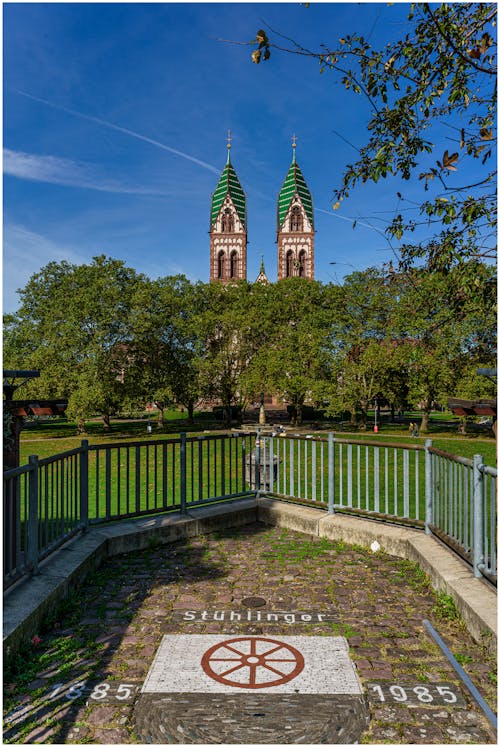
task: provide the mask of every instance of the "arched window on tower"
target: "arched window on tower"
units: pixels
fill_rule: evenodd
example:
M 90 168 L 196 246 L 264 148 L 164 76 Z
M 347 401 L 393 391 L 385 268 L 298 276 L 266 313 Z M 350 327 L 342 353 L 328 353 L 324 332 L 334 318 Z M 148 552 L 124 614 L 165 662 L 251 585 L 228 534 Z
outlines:
M 286 253 L 286 277 L 292 277 L 293 275 L 293 268 L 294 264 L 293 257 L 293 252 L 294 251 L 290 250 Z
M 237 278 L 238 276 L 238 254 L 236 250 L 233 250 L 230 255 L 230 277 L 233 278 Z
M 231 208 L 226 208 L 222 216 L 222 220 L 221 231 L 225 233 L 229 233 L 234 232 L 234 217 L 230 209 Z
M 303 218 L 301 210 L 299 206 L 294 206 L 291 211 L 290 228 L 291 231 L 303 231 Z
M 225 263 L 225 255 L 224 251 L 220 250 L 217 256 L 217 275 L 218 279 L 222 279 L 224 277 Z
M 305 277 L 306 275 L 306 252 L 305 250 L 301 250 L 299 254 L 298 271 L 299 277 Z

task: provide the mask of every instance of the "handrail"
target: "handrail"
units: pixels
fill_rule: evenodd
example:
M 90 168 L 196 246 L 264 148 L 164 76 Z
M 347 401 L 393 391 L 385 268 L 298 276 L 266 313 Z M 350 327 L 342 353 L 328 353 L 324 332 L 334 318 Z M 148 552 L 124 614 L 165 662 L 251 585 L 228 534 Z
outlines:
M 30 463 L 4 472 L 4 580 L 8 585 L 26 573 L 36 572 L 37 562 L 69 537 L 95 523 L 179 510 L 183 513 L 190 507 L 257 494 L 268 494 L 323 508 L 331 513 L 338 511 L 422 528 L 440 538 L 472 563 L 475 577 L 496 579 L 496 468 L 484 465 L 480 456 L 469 459 L 433 447 L 430 439 L 423 445 L 370 440 L 337 438 L 335 434 L 314 437 L 297 434 L 268 435 L 258 428 L 254 431 L 194 435 L 90 445 L 84 440 L 79 447 L 45 458 L 30 457 Z

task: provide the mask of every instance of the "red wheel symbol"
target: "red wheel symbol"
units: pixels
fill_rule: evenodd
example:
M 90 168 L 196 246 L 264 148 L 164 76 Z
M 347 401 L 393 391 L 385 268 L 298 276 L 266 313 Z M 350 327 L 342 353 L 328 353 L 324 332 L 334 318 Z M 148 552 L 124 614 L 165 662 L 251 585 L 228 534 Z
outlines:
M 218 682 L 229 686 L 252 689 L 277 686 L 287 683 L 298 675 L 304 669 L 304 659 L 301 653 L 290 645 L 283 642 L 271 639 L 255 637 L 243 637 L 231 639 L 217 644 L 206 651 L 202 658 L 201 663 L 204 673 Z

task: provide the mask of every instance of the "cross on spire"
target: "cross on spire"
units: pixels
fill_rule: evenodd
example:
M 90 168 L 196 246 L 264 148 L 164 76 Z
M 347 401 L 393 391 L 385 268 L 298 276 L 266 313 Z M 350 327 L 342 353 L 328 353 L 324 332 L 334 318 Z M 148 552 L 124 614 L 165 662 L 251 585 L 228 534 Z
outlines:
M 228 149 L 227 161 L 229 164 L 230 156 L 231 142 L 232 138 L 231 137 L 231 133 L 230 129 L 228 129 L 227 140 L 227 151 Z
M 294 134 L 293 133 L 292 139 L 293 157 L 293 162 L 295 162 L 296 156 L 296 146 L 297 136 Z

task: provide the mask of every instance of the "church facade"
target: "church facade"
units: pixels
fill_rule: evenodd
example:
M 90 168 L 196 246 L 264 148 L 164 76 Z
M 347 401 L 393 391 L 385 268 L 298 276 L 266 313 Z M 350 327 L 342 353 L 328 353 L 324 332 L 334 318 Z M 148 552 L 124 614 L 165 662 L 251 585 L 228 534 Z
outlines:
M 247 212 L 246 197 L 230 159 L 230 138 L 228 138 L 228 150 L 227 161 L 211 199 L 210 230 L 210 282 L 228 283 L 247 278 Z M 292 162 L 277 198 L 277 280 L 292 277 L 302 277 L 314 280 L 314 218 L 312 197 L 296 159 L 296 145 L 294 137 Z M 267 280 L 261 262 L 260 282 Z

